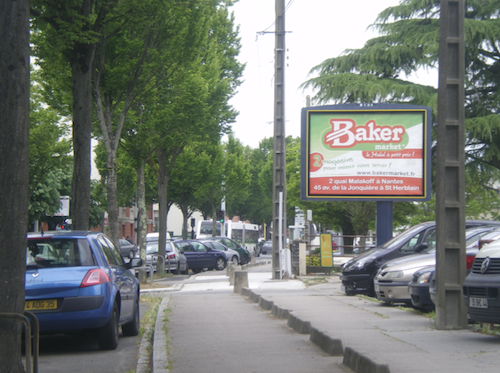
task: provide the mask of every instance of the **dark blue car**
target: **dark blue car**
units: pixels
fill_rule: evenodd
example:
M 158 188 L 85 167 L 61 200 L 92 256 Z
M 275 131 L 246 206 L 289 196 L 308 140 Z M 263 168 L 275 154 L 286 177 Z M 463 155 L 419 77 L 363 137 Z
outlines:
M 96 232 L 72 231 L 56 231 L 33 235 L 28 235 L 26 282 L 25 310 L 34 313 L 39 321 L 41 334 L 52 334 L 85 331 L 95 332 L 100 349 L 111 350 L 117 348 L 120 325 L 124 336 L 136 336 L 139 331 L 139 308 L 140 290 L 138 281 L 129 269 L 142 265 L 142 259 L 132 259 L 129 263 L 125 263 L 119 251 L 104 234 Z
M 189 269 L 191 269 L 194 273 L 198 273 L 205 269 L 214 270 L 212 269 L 222 270 L 226 267 L 227 259 L 225 252 L 221 251 L 215 250 L 199 241 L 195 240 L 178 240 L 173 243 L 185 256 L 187 260 Z

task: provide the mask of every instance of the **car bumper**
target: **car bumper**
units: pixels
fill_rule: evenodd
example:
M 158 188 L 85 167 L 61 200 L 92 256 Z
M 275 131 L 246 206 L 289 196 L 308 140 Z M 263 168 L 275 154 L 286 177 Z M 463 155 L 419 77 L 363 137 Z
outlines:
M 464 300 L 468 311 L 469 317 L 473 320 L 482 322 L 500 324 L 500 275 L 480 275 L 470 274 L 464 282 L 463 287 Z
M 430 310 L 434 309 L 434 304 L 431 299 L 429 291 L 430 285 L 429 283 L 412 283 L 408 285 L 408 292 L 410 293 L 412 305 L 416 308 Z
M 75 331 L 98 328 L 104 326 L 111 314 L 111 306 L 109 302 L 103 295 L 95 296 L 68 298 L 62 300 L 58 300 L 58 309 L 42 311 L 32 310 L 30 312 L 34 313 L 38 319 L 41 333 L 51 333 Z
M 373 281 L 372 277 L 368 274 L 355 274 L 343 273 L 340 277 L 342 283 L 342 287 L 346 294 L 373 294 Z
M 408 291 L 408 282 L 394 282 L 389 285 L 388 284 L 380 283 L 375 282 L 374 287 L 377 299 L 382 300 L 386 302 L 402 302 L 407 303 L 411 301 L 410 295 Z

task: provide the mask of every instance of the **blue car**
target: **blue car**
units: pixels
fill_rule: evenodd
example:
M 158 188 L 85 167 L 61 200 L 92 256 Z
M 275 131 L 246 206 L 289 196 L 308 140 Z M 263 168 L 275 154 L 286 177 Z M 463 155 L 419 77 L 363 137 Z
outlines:
M 57 334 L 90 331 L 95 334 L 100 348 L 104 350 L 115 350 L 118 344 L 120 325 L 124 336 L 136 336 L 139 331 L 139 308 L 140 290 L 139 283 L 129 268 L 142 266 L 142 260 L 138 258 L 131 259 L 129 263 L 125 263 L 118 248 L 103 234 L 98 232 L 74 231 L 56 231 L 28 235 L 26 259 L 25 310 L 35 314 L 39 322 L 41 334 Z
M 226 267 L 227 259 L 225 252 L 215 250 L 201 242 L 194 240 L 178 240 L 173 243 L 185 256 L 187 260 L 189 269 L 191 269 L 195 274 L 200 272 L 205 269 L 214 270 L 212 269 L 222 270 Z

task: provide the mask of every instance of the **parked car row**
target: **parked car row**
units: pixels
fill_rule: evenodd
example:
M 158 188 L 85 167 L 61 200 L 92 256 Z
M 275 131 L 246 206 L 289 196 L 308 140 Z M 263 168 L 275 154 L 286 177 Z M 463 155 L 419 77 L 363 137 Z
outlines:
M 373 296 L 387 303 L 403 303 L 425 311 L 433 310 L 435 299 L 436 235 L 435 222 L 428 222 L 412 227 L 383 245 L 368 251 L 352 259 L 343 266 L 341 278 L 344 291 L 347 295 L 362 294 Z M 466 220 L 466 267 L 468 275 L 463 285 L 464 299 L 467 305 L 470 319 L 483 322 L 500 323 L 500 299 L 497 295 L 500 291 L 500 221 Z
M 165 258 L 165 270 L 178 274 L 187 274 L 190 268 L 193 273 L 198 273 L 203 270 L 210 269 L 223 270 L 229 261 L 235 265 L 240 264 L 246 264 L 250 262 L 251 254 L 249 251 L 230 239 L 225 237 L 212 237 L 198 240 L 182 240 L 178 239 L 172 240 L 167 239 L 166 243 Z M 146 264 L 151 266 L 155 272 L 156 271 L 158 255 L 158 241 L 156 236 L 149 236 L 146 245 Z

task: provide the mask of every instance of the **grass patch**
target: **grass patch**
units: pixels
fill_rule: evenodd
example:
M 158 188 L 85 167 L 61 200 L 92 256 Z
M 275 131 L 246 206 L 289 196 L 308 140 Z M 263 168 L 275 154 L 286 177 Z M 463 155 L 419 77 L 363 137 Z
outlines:
M 327 278 L 323 276 L 324 277 L 316 277 L 311 280 L 310 279 L 306 279 L 304 282 L 307 287 L 323 283 L 328 283 L 328 282 Z
M 495 336 L 500 336 L 500 327 L 499 325 L 486 323 L 476 322 L 476 323 L 471 325 L 471 329 L 476 332 L 478 332 L 484 334 Z
M 151 329 L 151 336 L 152 334 L 152 329 L 154 326 L 156 319 L 159 307 L 163 298 L 156 296 L 147 296 L 141 295 L 141 302 L 148 303 L 149 307 L 141 319 L 141 324 L 140 333 L 141 337 L 148 329 Z

